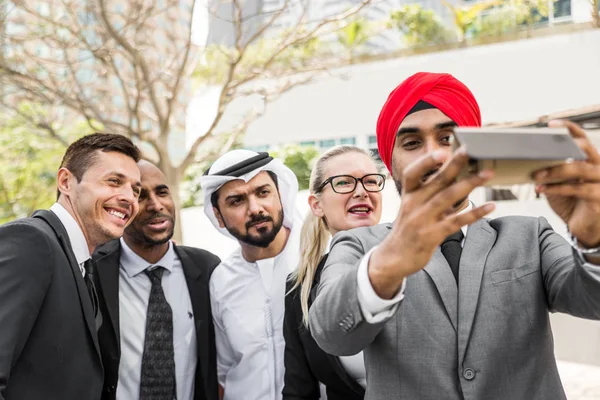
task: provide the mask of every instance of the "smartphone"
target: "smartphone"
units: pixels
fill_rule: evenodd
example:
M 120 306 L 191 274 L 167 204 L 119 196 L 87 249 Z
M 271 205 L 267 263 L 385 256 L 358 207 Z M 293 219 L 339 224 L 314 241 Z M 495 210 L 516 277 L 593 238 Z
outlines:
M 572 138 L 567 128 L 487 128 L 454 128 L 453 150 L 464 145 L 469 156 L 469 163 L 460 176 L 476 173 L 487 169 L 496 171 L 493 179 L 487 182 L 486 186 L 513 185 L 533 182 L 533 173 L 538 170 L 568 162 L 578 161 L 587 159 L 585 155 Z

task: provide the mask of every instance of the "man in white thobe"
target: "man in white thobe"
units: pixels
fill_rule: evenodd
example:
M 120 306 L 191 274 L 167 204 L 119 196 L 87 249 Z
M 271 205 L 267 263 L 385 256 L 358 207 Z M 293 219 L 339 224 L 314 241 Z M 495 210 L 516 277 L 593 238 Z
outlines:
M 302 219 L 294 203 L 298 189 L 297 179 L 291 170 L 265 153 L 258 153 L 247 150 L 234 150 L 219 158 L 201 179 L 205 202 L 205 213 L 220 232 L 239 241 L 240 247 L 216 268 L 210 280 L 211 303 L 216 335 L 218 379 L 224 390 L 224 400 L 277 400 L 282 398 L 284 367 L 283 361 L 285 344 L 283 334 L 285 283 L 287 277 L 298 264 L 299 254 L 299 238 Z

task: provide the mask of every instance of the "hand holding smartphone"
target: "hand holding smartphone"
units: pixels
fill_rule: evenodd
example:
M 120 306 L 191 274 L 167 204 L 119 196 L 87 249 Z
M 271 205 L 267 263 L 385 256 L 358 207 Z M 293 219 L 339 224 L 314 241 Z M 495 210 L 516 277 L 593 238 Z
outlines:
M 453 151 L 461 146 L 465 146 L 470 159 L 468 166 L 460 175 L 464 176 L 488 169 L 496 171 L 494 177 L 485 186 L 511 185 L 534 182 L 532 176 L 535 171 L 563 163 L 587 159 L 585 155 L 572 138 L 567 128 L 487 128 L 454 128 Z

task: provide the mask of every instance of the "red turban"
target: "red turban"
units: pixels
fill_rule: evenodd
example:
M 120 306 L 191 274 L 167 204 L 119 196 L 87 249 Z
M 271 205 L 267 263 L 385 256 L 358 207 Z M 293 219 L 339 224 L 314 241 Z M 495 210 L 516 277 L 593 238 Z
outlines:
M 378 117 L 376 131 L 379 154 L 382 160 L 390 172 L 392 155 L 397 132 L 402 121 L 413 107 L 421 100 L 425 101 L 440 110 L 459 126 L 481 126 L 481 117 L 479 107 L 471 91 L 461 82 L 448 73 L 435 73 L 419 72 L 406 79 L 391 92 Z

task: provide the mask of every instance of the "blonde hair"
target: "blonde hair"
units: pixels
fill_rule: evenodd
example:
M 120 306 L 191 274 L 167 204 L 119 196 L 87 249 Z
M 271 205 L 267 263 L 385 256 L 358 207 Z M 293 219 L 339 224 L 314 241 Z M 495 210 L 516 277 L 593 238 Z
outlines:
M 317 267 L 326 250 L 330 235 L 327 224 L 324 218 L 315 216 L 310 209 L 301 228 L 300 247 L 301 251 L 299 265 L 289 278 L 294 284 L 290 292 L 301 286 L 300 298 L 302 313 L 303 314 L 302 321 L 304 326 L 308 326 L 309 297 Z M 359 153 L 372 158 L 367 150 L 351 145 L 340 145 L 332 148 L 320 156 L 311 172 L 309 187 L 310 194 L 320 197 L 320 187 L 325 179 L 325 167 L 329 160 L 340 155 L 351 153 Z

